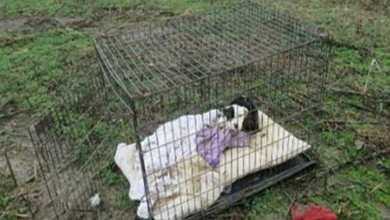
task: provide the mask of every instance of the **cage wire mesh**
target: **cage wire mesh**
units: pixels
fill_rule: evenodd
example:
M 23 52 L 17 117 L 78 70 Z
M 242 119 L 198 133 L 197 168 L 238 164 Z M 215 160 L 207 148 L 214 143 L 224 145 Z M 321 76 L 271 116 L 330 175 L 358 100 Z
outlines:
M 196 218 L 209 215 L 239 200 L 292 175 L 313 164 L 313 160 L 304 153 L 315 146 L 312 132 L 322 104 L 330 47 L 326 42 L 329 37 L 326 31 L 262 4 L 245 2 L 215 8 L 202 14 L 176 19 L 170 19 L 146 25 L 118 34 L 95 40 L 95 46 L 105 83 L 110 86 L 131 115 L 127 120 L 132 121 L 133 130 L 126 135 L 136 137 L 129 143 L 118 145 L 115 161 L 131 184 L 129 199 L 140 201 L 136 214 L 142 218 L 167 219 Z M 246 96 L 246 100 L 234 100 L 242 95 Z M 243 102 L 254 102 L 255 106 Z
M 106 106 L 110 99 L 103 86 L 100 72 L 92 71 L 83 75 L 73 85 L 63 98 L 58 100 L 31 123 L 29 130 L 30 136 L 34 146 L 34 150 L 39 163 L 39 171 L 38 180 L 41 180 L 35 191 L 39 193 L 38 203 L 36 207 L 34 219 L 74 219 L 81 218 L 83 211 L 93 210 L 89 199 L 96 194 L 104 179 L 103 172 L 109 165 L 114 152 L 114 142 L 123 131 L 116 128 L 122 128 L 121 123 L 111 113 L 116 106 Z

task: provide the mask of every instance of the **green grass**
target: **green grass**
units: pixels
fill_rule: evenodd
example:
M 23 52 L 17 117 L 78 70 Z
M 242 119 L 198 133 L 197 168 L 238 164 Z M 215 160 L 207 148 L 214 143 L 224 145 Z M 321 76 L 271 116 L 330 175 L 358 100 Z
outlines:
M 358 166 L 360 167 L 350 167 L 342 171 L 332 178 L 329 178 L 325 189 L 323 180 L 316 181 L 311 185 L 307 184 L 303 185 L 309 187 L 308 194 L 304 196 L 296 202 L 304 204 L 308 204 L 312 203 L 322 205 L 331 209 L 337 212 L 340 210 L 340 219 L 372 219 L 378 220 L 383 219 L 378 208 L 378 204 L 388 205 L 390 201 L 389 191 L 390 189 L 388 178 L 381 173 L 374 169 Z M 249 208 L 248 219 L 284 219 L 287 209 L 291 203 L 291 198 L 295 199 L 295 190 L 301 187 L 290 187 L 286 184 L 285 188 L 278 187 L 271 191 L 267 191 L 247 205 Z
M 15 104 L 14 108 L 19 110 L 24 109 L 35 109 L 46 106 L 46 103 L 50 103 L 58 94 L 58 92 L 66 90 L 67 83 L 73 79 L 79 69 L 82 65 L 83 60 L 87 61 L 91 53 L 91 44 L 90 40 L 85 34 L 75 31 L 67 31 L 59 29 L 44 31 L 36 34 L 30 38 L 25 39 L 22 33 L 8 34 L 3 34 L 2 40 L 11 39 L 19 39 L 11 45 L 4 47 L 0 54 L 0 76 L 3 82 L 0 88 L 0 92 L 3 99 L 7 98 L 13 101 Z M 78 61 L 81 65 L 77 68 Z
M 358 120 L 362 112 L 356 105 L 372 108 L 374 113 L 364 113 L 364 119 L 374 120 L 380 112 L 389 114 L 389 109 L 373 104 L 372 100 L 381 96 L 385 99 L 390 97 L 390 67 L 389 34 L 390 11 L 385 6 L 385 0 L 370 4 L 363 0 L 343 1 L 265 0 L 282 9 L 292 10 L 295 14 L 329 29 L 337 41 L 366 49 L 355 50 L 351 47 L 338 47 L 333 50 L 334 56 L 329 74 L 333 86 L 341 89 L 365 92 L 371 96 L 345 94 L 330 90 L 326 97 L 325 118 L 345 121 Z M 37 23 L 29 29 L 27 23 L 20 30 L 0 33 L 0 79 L 0 106 L 4 105 L 0 111 L 0 116 L 6 118 L 27 110 L 37 114 L 67 92 L 72 81 L 90 67 L 91 62 L 95 61 L 91 37 L 83 27 L 64 28 L 43 23 Z M 75 1 L 33 0 L 29 1 L 13 0 L 3 0 L 0 4 L 0 16 L 6 19 L 25 18 L 35 21 L 42 17 L 66 16 L 79 17 L 85 21 L 99 23 L 89 27 L 95 28 L 108 22 L 116 26 L 136 21 L 183 13 L 188 10 L 195 12 L 210 8 L 214 1 L 200 0 L 193 1 L 171 0 L 136 1 L 124 0 Z M 314 202 L 331 208 L 335 211 L 341 210 L 339 215 L 346 219 L 362 220 L 383 218 L 378 209 L 378 204 L 386 205 L 390 210 L 390 185 L 388 177 L 374 167 L 358 165 L 343 169 L 338 173 L 329 177 L 324 189 L 325 178 L 320 178 L 310 185 L 310 192 L 297 201 L 303 203 Z M 344 162 L 370 153 L 369 149 L 358 150 L 354 143 L 356 133 L 370 129 L 366 125 L 358 123 L 348 123 L 336 126 L 324 123 L 320 132 L 317 152 L 325 164 Z M 243 206 L 248 219 L 284 219 L 295 190 L 303 191 L 309 183 L 305 182 L 299 186 L 286 184 L 272 189 L 252 199 Z M 113 200 L 114 208 L 119 210 L 136 205 L 127 199 L 127 183 L 122 175 L 106 171 L 103 175 L 103 186 L 112 187 L 126 194 Z M 13 187 L 5 176 L 0 182 L 0 213 L 11 205 L 10 194 Z M 120 125 L 118 121 L 114 124 L 104 123 L 96 127 L 96 134 L 119 133 L 111 127 Z M 73 132 L 82 138 L 94 123 L 85 118 L 83 127 L 74 128 Z M 199 93 L 186 93 L 186 98 L 193 103 L 199 102 L 201 98 Z M 276 91 L 268 96 L 282 103 L 285 98 Z M 0 143 L 12 144 L 12 138 L 6 134 L 0 137 Z M 375 161 L 390 169 L 390 159 Z M 370 65 L 374 58 L 379 62 L 380 70 Z M 16 208 L 9 213 L 21 213 L 22 209 Z M 307 126 L 315 126 L 313 120 L 307 120 Z M 167 111 L 173 111 L 177 103 L 173 103 Z M 13 219 L 14 215 L 10 214 L 5 219 Z M 304 87 L 300 85 L 293 85 L 295 89 Z M 82 153 L 89 154 L 88 148 Z M 341 101 L 351 103 L 341 105 Z
M 26 2 L 19 0 L 15 1 L 9 0 L 5 0 L 0 3 L 1 13 L 7 17 L 14 18 L 20 16 L 27 16 L 39 13 L 51 16 L 82 16 L 86 18 L 93 18 L 98 14 L 102 12 L 107 15 L 111 12 L 118 10 L 124 10 L 128 9 L 136 11 L 138 10 L 142 10 L 146 13 L 153 14 L 169 14 L 167 15 L 182 13 L 187 10 L 194 12 L 205 10 L 213 4 L 212 1 L 204 0 L 193 1 L 187 0 L 182 1 L 180 0 L 151 0 L 147 2 L 140 0 L 113 0 L 115 1 L 101 0 L 96 1 L 86 0 L 81 2 L 77 0 L 71 0 L 57 1 L 53 0 L 33 1 Z M 225 1 L 215 1 L 215 3 L 222 2 L 227 2 Z M 230 0 L 228 2 L 232 2 L 235 0 Z

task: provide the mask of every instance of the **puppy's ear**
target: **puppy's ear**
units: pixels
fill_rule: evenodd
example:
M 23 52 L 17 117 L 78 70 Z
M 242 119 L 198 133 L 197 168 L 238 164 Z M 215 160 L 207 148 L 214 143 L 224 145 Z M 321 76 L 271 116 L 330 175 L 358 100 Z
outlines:
M 253 117 L 250 116 L 252 115 L 248 115 L 248 117 L 246 117 L 243 121 L 242 128 L 241 130 L 245 132 L 249 132 L 258 130 L 259 128 L 259 126 L 257 120 Z
M 231 107 L 228 107 L 222 110 L 223 114 L 227 119 L 228 120 L 232 120 L 234 118 L 235 114 L 233 106 L 229 106 Z

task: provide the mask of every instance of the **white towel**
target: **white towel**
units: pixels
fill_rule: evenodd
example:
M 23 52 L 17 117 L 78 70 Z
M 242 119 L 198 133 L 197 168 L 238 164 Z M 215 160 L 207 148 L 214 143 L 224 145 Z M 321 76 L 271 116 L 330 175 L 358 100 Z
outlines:
M 167 220 L 182 219 L 188 215 L 209 207 L 218 199 L 224 188 L 237 180 L 257 171 L 278 165 L 309 149 L 310 145 L 295 137 L 265 114 L 259 111 L 262 122 L 262 131 L 252 135 L 250 145 L 246 147 L 229 149 L 221 155 L 220 163 L 214 171 L 195 151 L 195 134 L 203 125 L 202 121 L 208 123 L 216 116 L 216 109 L 202 115 L 184 116 L 163 125 L 151 136 L 142 142 L 143 151 L 152 148 L 160 149 L 160 153 L 156 150 L 144 153 L 144 157 L 150 194 L 150 201 L 152 205 L 152 213 L 155 220 Z M 143 198 L 145 194 L 138 154 L 134 144 L 127 145 L 122 143 L 118 147 L 115 157 L 115 161 L 130 183 L 129 197 L 133 200 L 142 200 L 137 210 L 137 215 L 142 218 L 148 218 L 147 200 Z M 179 121 L 182 126 L 175 127 Z M 179 133 L 184 134 L 181 139 Z M 167 153 L 165 157 L 161 152 Z M 169 142 L 175 140 L 174 144 Z

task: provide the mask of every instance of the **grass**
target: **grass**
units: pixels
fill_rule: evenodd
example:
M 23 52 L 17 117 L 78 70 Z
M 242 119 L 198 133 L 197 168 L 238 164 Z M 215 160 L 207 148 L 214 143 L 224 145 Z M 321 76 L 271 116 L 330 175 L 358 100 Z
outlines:
M 0 186 L 1 191 L 0 192 L 0 206 L 2 209 L 2 210 L 9 206 L 11 204 L 11 200 L 9 194 L 8 196 L 7 192 L 12 189 L 13 186 L 12 179 L 3 175 L 1 175 L 2 180 Z M 10 215 L 10 218 L 14 216 Z
M 2 49 L 0 53 L 0 108 L 1 124 L 5 127 L 0 129 L 0 142 L 4 149 L 18 141 L 8 133 L 8 127 L 13 128 L 12 122 L 22 113 L 34 114 L 40 112 L 69 90 L 70 83 L 88 69 L 94 60 L 94 52 L 90 37 L 96 35 L 100 26 L 104 29 L 116 28 L 136 21 L 200 11 L 211 7 L 212 1 L 201 0 L 193 1 L 170 0 L 136 1 L 114 1 L 104 0 L 84 2 L 76 1 L 31 0 L 27 2 L 18 0 L 5 0 L 0 3 L 0 16 L 6 20 L 25 19 L 30 20 L 20 27 L 10 32 L 0 31 L 0 42 Z M 390 101 L 390 49 L 389 29 L 390 15 L 388 1 L 384 0 L 368 1 L 364 0 L 348 1 L 314 1 L 294 0 L 290 1 L 274 0 L 264 0 L 282 9 L 292 9 L 295 14 L 329 29 L 336 40 L 344 45 L 333 49 L 334 56 L 329 74 L 333 88 L 326 97 L 325 119 L 343 121 L 339 123 L 326 123 L 322 125 L 318 152 L 321 159 L 328 164 L 340 163 L 372 153 L 372 147 L 380 147 L 366 139 L 368 147 L 357 149 L 355 142 L 357 136 L 376 131 L 380 134 L 386 132 L 363 123 L 355 122 L 360 120 L 375 121 L 381 113 L 389 114 L 389 104 L 376 104 L 379 99 Z M 292 198 L 301 203 L 313 202 L 326 206 L 339 213 L 342 219 L 384 219 L 379 205 L 381 204 L 390 209 L 390 187 L 389 176 L 385 171 L 390 169 L 390 159 L 377 158 L 372 162 L 346 167 L 338 172 L 316 180 L 312 183 L 307 181 L 297 184 L 277 186 L 251 199 L 239 207 L 246 214 L 246 219 L 284 219 Z M 16 214 L 26 213 L 25 207 L 15 206 L 11 198 L 15 189 L 10 178 L 1 171 L 0 186 L 0 219 L 16 219 Z M 134 208 L 135 204 L 128 201 L 126 189 L 119 187 L 126 183 L 122 175 L 110 172 L 103 172 L 103 185 L 116 190 L 123 190 L 125 196 L 116 198 L 113 204 L 114 210 L 122 210 L 128 207 Z M 77 18 L 77 22 L 61 26 L 54 18 L 59 16 Z M 83 136 L 93 123 L 86 118 L 85 128 L 75 128 L 74 133 Z M 104 133 L 113 126 L 105 123 L 96 127 L 96 134 Z M 374 58 L 378 61 L 380 69 L 374 68 L 371 64 Z M 298 198 L 294 198 L 295 192 L 307 192 Z M 352 94 L 347 91 L 353 91 L 360 94 Z M 377 168 L 379 163 L 383 169 Z M 3 24 L 0 20 L 0 30 Z
M 57 92 L 66 90 L 66 85 L 75 75 L 75 69 L 73 66 L 76 61 L 84 60 L 91 52 L 91 44 L 89 39 L 85 34 L 75 31 L 53 30 L 48 30 L 43 32 L 35 34 L 31 39 L 23 39 L 23 35 L 18 33 L 13 36 L 4 36 L 4 38 L 21 39 L 4 48 L 0 54 L 1 78 L 7 82 L 2 85 L 1 92 L 5 97 L 14 101 L 17 109 L 35 109 L 39 107 L 45 107 L 45 104 L 51 102 L 56 95 Z M 16 111 L 11 109 L 8 111 Z
M 340 211 L 340 219 L 384 219 L 381 213 L 377 208 L 379 204 L 388 204 L 389 200 L 388 192 L 390 185 L 388 182 L 388 178 L 378 171 L 362 166 L 356 167 L 349 167 L 332 177 L 328 179 L 325 189 L 323 181 L 316 181 L 310 188 L 309 193 L 299 200 L 298 202 L 305 204 L 313 203 L 322 205 L 330 208 L 336 212 Z M 248 215 L 248 219 L 283 219 L 286 214 L 286 210 L 278 208 L 278 206 L 289 207 L 291 197 L 285 195 L 287 191 L 289 195 L 294 195 L 294 190 L 287 186 L 287 188 L 279 190 L 266 191 L 263 196 L 255 199 L 246 206 L 250 207 Z

